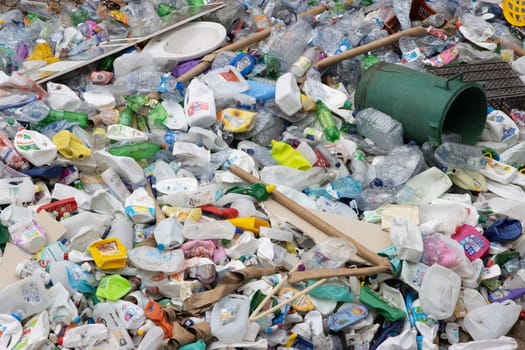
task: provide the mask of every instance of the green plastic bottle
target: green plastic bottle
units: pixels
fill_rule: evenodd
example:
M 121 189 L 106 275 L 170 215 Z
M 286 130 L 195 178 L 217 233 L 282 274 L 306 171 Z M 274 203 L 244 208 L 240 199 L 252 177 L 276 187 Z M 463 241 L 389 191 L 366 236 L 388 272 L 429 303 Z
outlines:
M 248 195 L 252 196 L 258 200 L 256 201 L 264 201 L 268 199 L 271 192 L 277 187 L 274 185 L 267 185 L 260 183 L 257 183 L 246 186 L 234 186 L 227 190 L 226 193 L 236 193 Z
M 130 144 L 110 147 L 108 150 L 109 153 L 116 156 L 125 156 L 130 157 L 136 160 L 148 159 L 154 156 L 157 152 L 164 147 L 161 145 L 150 142 L 144 142 L 140 143 Z
M 88 123 L 88 116 L 86 113 L 82 113 L 60 110 L 50 110 L 49 114 L 42 120 L 38 124 L 38 126 L 42 127 L 57 121 L 61 121 L 65 120 L 69 122 L 74 122 L 78 123 L 81 128 L 86 128 Z
M 131 126 L 133 121 L 134 112 L 128 107 L 125 107 L 120 113 L 119 115 L 120 119 L 118 123 L 119 124 L 127 126 Z
M 335 123 L 334 117 L 331 112 L 321 100 L 317 100 L 316 104 L 317 108 L 316 109 L 316 113 L 317 119 L 321 126 L 323 130 L 324 135 L 327 141 L 332 142 L 337 141 L 340 137 L 340 133 Z

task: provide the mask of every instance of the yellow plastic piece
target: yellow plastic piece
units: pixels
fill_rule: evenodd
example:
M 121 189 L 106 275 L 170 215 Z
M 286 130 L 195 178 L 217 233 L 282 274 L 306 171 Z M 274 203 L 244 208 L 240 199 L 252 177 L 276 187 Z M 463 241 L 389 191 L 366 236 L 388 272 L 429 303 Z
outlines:
M 300 94 L 302 106 L 304 111 L 308 112 L 315 111 L 316 109 L 316 105 L 315 101 L 311 98 L 304 94 Z
M 256 118 L 256 113 L 251 112 L 239 109 L 231 108 L 226 108 L 218 113 L 218 118 L 222 121 L 224 125 L 224 129 L 233 133 L 237 133 L 250 131 L 254 127 Z
M 180 207 L 162 206 L 162 210 L 164 214 L 170 217 L 173 217 L 182 223 L 186 220 L 198 221 L 202 215 L 202 210 L 199 208 L 184 208 Z
M 229 222 L 235 226 L 244 230 L 250 231 L 254 233 L 255 234 L 259 234 L 260 228 L 261 227 L 268 227 L 270 226 L 269 222 L 266 221 L 255 217 L 243 217 L 241 218 L 236 218 L 228 219 Z
M 453 183 L 457 186 L 463 189 L 470 190 L 478 192 L 485 192 L 488 190 L 487 187 L 486 179 L 483 175 L 478 172 L 467 171 L 460 169 L 450 169 L 447 173 Z
M 81 140 L 77 138 L 74 134 L 66 130 L 62 130 L 56 134 L 53 138 L 52 142 L 56 145 L 59 153 L 63 156 L 70 159 L 77 159 L 81 160 L 91 155 L 91 149 L 85 146 Z
M 47 64 L 53 63 L 59 61 L 59 59 L 53 55 L 50 45 L 44 40 L 39 39 L 37 41 L 33 51 L 33 54 L 27 58 L 28 61 L 33 60 L 45 60 Z
M 118 269 L 126 267 L 127 251 L 124 245 L 116 238 L 107 238 L 109 239 L 100 240 L 92 243 L 88 248 L 93 258 L 96 265 L 101 269 Z
M 299 312 L 306 312 L 311 311 L 314 309 L 314 305 L 310 299 L 307 295 L 302 295 L 296 299 L 291 303 L 291 307 L 295 310 Z M 281 296 L 282 297 L 286 295 L 292 296 L 299 293 L 299 290 L 289 287 L 285 287 L 280 291 L 279 296 Z
M 308 161 L 300 152 L 296 150 L 291 146 L 284 142 L 272 140 L 272 147 L 271 154 L 276 160 L 279 164 L 300 170 L 306 170 L 311 169 L 312 165 Z
M 503 13 L 506 20 L 511 24 L 517 26 L 525 26 L 525 1 L 521 0 L 503 0 Z
M 268 186 L 267 184 L 265 188 L 267 193 L 272 193 L 275 189 L 276 191 L 277 186 L 273 184 L 269 184 Z

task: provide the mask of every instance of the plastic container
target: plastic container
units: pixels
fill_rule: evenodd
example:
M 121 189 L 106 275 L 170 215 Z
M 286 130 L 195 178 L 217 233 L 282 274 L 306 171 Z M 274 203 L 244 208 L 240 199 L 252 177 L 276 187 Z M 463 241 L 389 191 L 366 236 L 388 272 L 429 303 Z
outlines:
M 356 123 L 358 132 L 370 140 L 379 147 L 385 150 L 390 150 L 397 146 L 403 145 L 403 126 L 397 121 L 390 116 L 380 111 L 373 108 L 367 108 L 360 111 L 356 116 Z
M 184 225 L 183 232 L 185 239 L 197 239 L 201 240 L 214 239 L 226 239 L 231 240 L 236 233 L 241 233 L 242 231 L 238 229 L 232 224 L 228 221 L 222 220 L 203 222 L 195 222 L 191 220 L 186 220 Z
M 57 148 L 49 138 L 35 131 L 22 129 L 15 135 L 14 142 L 14 146 L 18 153 L 24 157 L 35 166 L 40 166 L 49 164 L 57 157 Z
M 157 243 L 157 248 L 160 250 L 171 250 L 179 246 L 184 243 L 183 228 L 182 224 L 179 221 L 172 217 L 170 217 L 163 220 L 156 225 L 154 232 L 154 236 Z
M 242 341 L 247 330 L 250 301 L 247 296 L 231 294 L 224 297 L 215 304 L 213 308 L 210 325 L 211 327 L 212 335 L 218 338 L 221 343 L 230 344 Z
M 454 312 L 459 295 L 461 284 L 461 278 L 455 272 L 435 263 L 426 272 L 424 276 L 420 291 L 421 308 L 428 316 L 439 320 L 449 318 Z
M 485 125 L 487 108 L 487 100 L 483 87 L 477 83 L 465 83 L 454 78 L 446 79 L 423 73 L 398 65 L 381 62 L 366 70 L 358 85 L 355 96 L 355 104 L 360 110 L 371 106 L 389 115 L 400 122 L 403 126 L 403 135 L 407 139 L 422 143 L 429 141 L 434 144 L 440 143 L 442 133 L 453 133 L 462 135 L 462 142 L 466 144 L 472 144 L 477 141 Z
M 411 198 L 410 203 L 402 203 L 405 204 L 424 204 L 428 203 L 434 199 L 439 197 L 449 190 L 452 186 L 452 182 L 447 175 L 436 167 L 432 167 L 416 175 L 406 182 L 405 185 L 411 188 L 415 194 L 415 198 Z
M 465 251 L 466 256 L 472 261 L 479 258 L 483 259 L 488 252 L 490 247 L 490 242 L 478 231 L 473 226 L 464 224 L 460 227 L 458 227 L 455 234 L 450 237 L 455 240 L 461 244 Z
M 321 100 L 316 100 L 316 112 L 317 120 L 322 128 L 326 140 L 332 143 L 336 141 L 340 138 L 340 134 L 336 124 L 335 123 L 334 117 L 330 111 L 326 106 Z
M 350 304 L 342 307 L 335 313 L 329 316 L 327 320 L 328 326 L 332 331 L 337 332 L 343 329 L 348 326 L 353 324 L 367 317 L 368 311 L 364 306 L 356 304 Z
M 100 324 L 88 324 L 72 328 L 67 331 L 61 339 L 60 337 L 57 343 L 65 348 L 93 348 L 95 344 L 107 338 L 108 332 L 107 328 L 104 324 Z
M 14 169 L 21 170 L 29 168 L 29 164 L 26 159 L 25 159 L 15 150 L 14 146 L 7 136 L 2 132 L 0 132 L 0 159 L 8 165 Z
M 38 349 L 43 348 L 45 343 L 48 339 L 49 332 L 50 328 L 48 312 L 44 310 L 43 312 L 34 316 L 30 319 L 25 322 L 23 326 L 23 331 L 22 336 L 18 342 L 13 348 L 13 350 L 27 350 Z
M 173 273 L 182 271 L 184 268 L 184 254 L 181 249 L 179 249 L 168 251 L 161 251 L 157 248 L 145 246 L 141 246 L 133 249 L 128 252 L 130 261 L 138 268 L 148 271 L 162 271 L 166 273 Z
M 21 323 L 21 313 L 17 312 L 11 315 L 7 314 L 0 314 L 0 328 L 2 331 L 0 337 L 0 346 L 2 349 L 11 350 L 16 344 L 19 340 L 22 335 L 23 330 Z
M 184 109 L 190 126 L 210 127 L 216 120 L 216 112 L 215 99 L 213 90 L 197 78 L 191 79 L 191 81 L 186 90 L 184 104 Z
M 393 243 L 396 248 L 398 258 L 416 263 L 421 259 L 424 249 L 421 233 L 417 225 L 407 219 L 395 217 L 391 220 L 390 235 Z
M 511 300 L 507 300 L 501 303 L 494 303 L 485 305 L 474 309 L 468 312 L 463 322 L 463 328 L 471 335 L 474 340 L 480 340 L 495 339 L 508 333 L 519 317 L 521 307 Z
M 23 319 L 43 311 L 50 306 L 51 302 L 47 291 L 42 280 L 37 276 L 32 276 L 11 284 L 0 291 L 0 313 L 5 314 L 11 314 L 18 311 L 21 311 Z
M 241 93 L 249 89 L 249 85 L 248 84 L 240 72 L 235 67 L 231 66 L 227 66 L 222 68 L 221 68 L 210 71 L 203 76 L 202 80 L 212 89 L 215 96 L 227 95 Z
M 138 345 L 137 350 L 157 350 L 161 347 L 164 337 L 164 330 L 157 326 L 155 326 L 149 329 Z
M 109 168 L 100 174 L 100 175 L 106 184 L 110 189 L 117 197 L 123 203 L 131 194 L 117 173 L 113 169 Z
M 498 220 L 492 225 L 488 227 L 485 231 L 485 237 L 492 242 L 507 242 L 512 241 L 520 237 L 522 233 L 522 225 L 520 221 L 516 219 L 507 218 L 503 218 Z
M 108 334 L 107 341 L 114 349 L 123 350 L 130 350 L 135 349 L 132 339 L 118 316 L 115 306 L 111 303 L 97 303 L 93 309 L 93 317 L 97 323 L 103 323 L 107 328 Z
M 294 116 L 298 111 L 302 109 L 301 97 L 299 88 L 298 88 L 296 79 L 292 73 L 285 73 L 279 77 L 276 83 L 275 88 L 275 102 L 280 109 L 288 116 Z
M 0 204 L 9 204 L 14 201 L 18 201 L 24 203 L 33 201 L 36 192 L 35 187 L 32 181 L 31 177 L 15 177 L 11 178 L 0 179 Z
M 484 167 L 478 171 L 486 177 L 492 180 L 502 184 L 509 184 L 513 180 L 517 173 L 517 169 L 513 167 L 503 163 L 497 161 L 493 159 L 490 159 L 485 157 L 486 163 Z
M 35 220 L 31 218 L 17 223 L 12 225 L 8 228 L 10 236 L 13 242 L 20 248 L 24 250 L 29 253 L 33 254 L 45 246 L 47 242 L 47 234 L 43 229 Z
M 126 266 L 127 256 L 127 251 L 123 244 L 116 238 L 110 238 L 102 240 L 94 242 L 89 246 L 89 250 L 97 266 L 102 269 L 117 269 L 122 268 Z

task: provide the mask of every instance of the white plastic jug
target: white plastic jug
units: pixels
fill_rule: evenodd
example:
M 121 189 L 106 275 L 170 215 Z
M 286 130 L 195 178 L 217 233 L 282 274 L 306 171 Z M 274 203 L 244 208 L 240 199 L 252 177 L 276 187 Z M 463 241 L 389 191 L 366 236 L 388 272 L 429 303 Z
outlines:
M 22 129 L 15 135 L 14 142 L 15 149 L 31 163 L 36 166 L 40 166 L 51 163 L 57 156 L 57 148 L 49 138 L 35 131 Z
M 11 284 L 0 291 L 0 313 L 11 314 L 19 310 L 22 312 L 22 319 L 26 318 L 42 311 L 49 307 L 51 300 L 41 278 L 37 276 L 32 276 Z
M 14 178 L 0 179 L 0 204 L 8 204 L 14 201 L 20 202 L 24 203 L 33 201 L 36 190 L 34 185 L 30 177 L 16 177 Z
M 20 313 L 15 313 L 13 314 L 0 314 L 0 328 L 1 332 L 0 337 L 0 348 L 2 349 L 9 350 L 13 348 L 19 340 L 22 334 L 21 316 Z
M 421 232 L 416 224 L 404 218 L 396 217 L 392 219 L 390 231 L 390 235 L 393 243 L 397 250 L 398 257 L 403 260 L 407 260 L 413 262 L 417 262 L 420 260 L 424 250 Z
M 215 304 L 212 311 L 211 322 L 211 329 L 212 335 L 218 338 L 221 343 L 230 344 L 238 342 L 242 340 L 247 330 L 248 322 L 250 300 L 248 296 L 233 294 L 231 294 L 224 297 Z
M 115 301 L 114 306 L 119 317 L 121 323 L 129 330 L 136 330 L 145 323 L 146 317 L 143 308 L 129 301 L 120 300 L 116 302 Z
M 108 332 L 107 328 L 104 324 L 98 323 L 93 324 L 88 324 L 76 327 L 70 329 L 65 333 L 63 338 L 59 338 L 58 344 L 66 348 L 73 348 L 78 349 L 82 348 L 84 349 L 93 348 L 94 345 L 100 341 L 106 339 Z
M 501 303 L 497 303 L 497 302 L 479 307 L 467 313 L 463 323 L 464 329 L 471 335 L 474 340 L 478 340 L 495 339 L 508 333 L 514 324 L 518 320 L 521 309 L 521 306 L 517 305 L 513 300 L 507 300 Z
M 108 336 L 107 341 L 112 344 L 114 349 L 123 350 L 131 350 L 135 348 L 130 336 L 117 314 L 115 304 L 106 302 L 108 303 L 97 303 L 93 309 L 93 318 L 99 323 L 106 325 L 108 332 Z
M 49 319 L 47 311 L 43 311 L 43 312 L 34 316 L 30 320 L 26 321 L 23 327 L 23 331 L 22 336 L 18 342 L 12 350 L 37 350 L 41 349 L 45 342 L 47 341 L 50 329 Z
M 282 111 L 289 116 L 292 116 L 302 109 L 302 106 L 300 93 L 295 76 L 292 73 L 288 72 L 279 77 L 276 83 L 275 90 L 275 102 Z
M 210 127 L 216 120 L 216 110 L 214 94 L 212 90 L 198 78 L 193 78 L 187 88 L 185 96 L 184 107 L 185 112 L 188 119 L 188 125 L 193 126 Z
M 29 253 L 33 254 L 45 246 L 47 242 L 47 237 L 46 233 L 43 229 L 34 219 L 30 218 L 12 225 L 8 228 L 11 239 L 18 247 L 24 250 Z
M 184 243 L 183 228 L 182 224 L 172 216 L 167 218 L 158 223 L 154 230 L 154 236 L 157 243 L 157 248 L 160 250 L 170 250 L 179 246 Z
M 424 276 L 419 295 L 422 309 L 428 316 L 437 320 L 445 319 L 452 316 L 458 299 L 461 286 L 461 278 L 453 271 L 434 263 L 427 271 Z
M 432 167 L 420 173 L 407 181 L 406 185 L 413 189 L 416 195 L 411 202 L 406 204 L 424 204 L 428 203 L 432 200 L 439 197 L 447 191 L 452 186 L 452 182 L 447 175 L 436 167 Z
M 184 266 L 184 255 L 181 249 L 179 249 L 168 251 L 161 251 L 156 248 L 145 246 L 140 246 L 128 251 L 128 257 L 135 266 L 146 271 L 162 271 L 168 273 L 172 273 L 182 271 Z
M 164 332 L 163 329 L 157 326 L 154 326 L 148 331 L 139 344 L 137 350 L 158 350 L 162 344 L 164 336 Z

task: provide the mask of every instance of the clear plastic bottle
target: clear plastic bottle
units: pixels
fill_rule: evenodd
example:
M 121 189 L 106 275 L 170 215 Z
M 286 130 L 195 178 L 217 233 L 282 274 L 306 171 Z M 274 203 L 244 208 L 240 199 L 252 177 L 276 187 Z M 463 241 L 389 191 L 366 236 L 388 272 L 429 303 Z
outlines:
M 436 148 L 434 155 L 437 160 L 444 166 L 448 168 L 454 168 L 471 171 L 477 171 L 484 167 L 486 163 L 480 148 L 473 146 L 452 142 L 445 142 Z
M 28 103 L 21 107 L 15 108 L 10 108 L 2 111 L 1 114 L 5 117 L 11 117 L 18 121 L 24 122 L 37 123 L 47 117 L 50 111 L 50 109 L 44 101 L 37 100 L 32 102 Z
M 148 93 L 154 91 L 163 93 L 170 92 L 170 93 L 177 92 L 181 85 L 171 74 L 167 74 L 157 71 L 139 71 L 135 71 L 128 74 L 125 79 L 127 89 L 131 92 L 142 93 Z
M 410 37 L 402 37 L 399 41 L 399 47 L 402 53 L 402 60 L 403 64 L 413 69 L 420 70 L 423 68 L 423 61 L 425 58 L 421 52 L 414 38 Z
M 424 157 L 417 145 L 403 145 L 393 149 L 383 160 L 383 161 L 376 166 L 376 174 L 383 182 L 390 181 L 392 182 L 394 186 L 402 185 L 415 175 L 424 170 L 425 166 Z
M 327 185 L 323 187 L 313 188 L 307 188 L 304 190 L 306 194 L 311 195 L 322 196 L 330 199 L 353 198 L 358 197 L 362 190 L 362 186 L 360 183 L 348 176 L 342 177 L 331 182 Z
M 310 68 L 317 60 L 319 48 L 315 47 L 308 47 L 301 56 L 300 58 L 293 63 L 289 70 L 296 78 L 302 77 Z
M 403 128 L 400 122 L 399 122 L 388 115 L 382 112 L 372 108 L 366 108 L 358 113 L 356 117 L 356 123 L 358 132 L 369 139 L 375 144 L 381 148 L 388 150 L 392 149 L 395 147 L 403 144 Z

